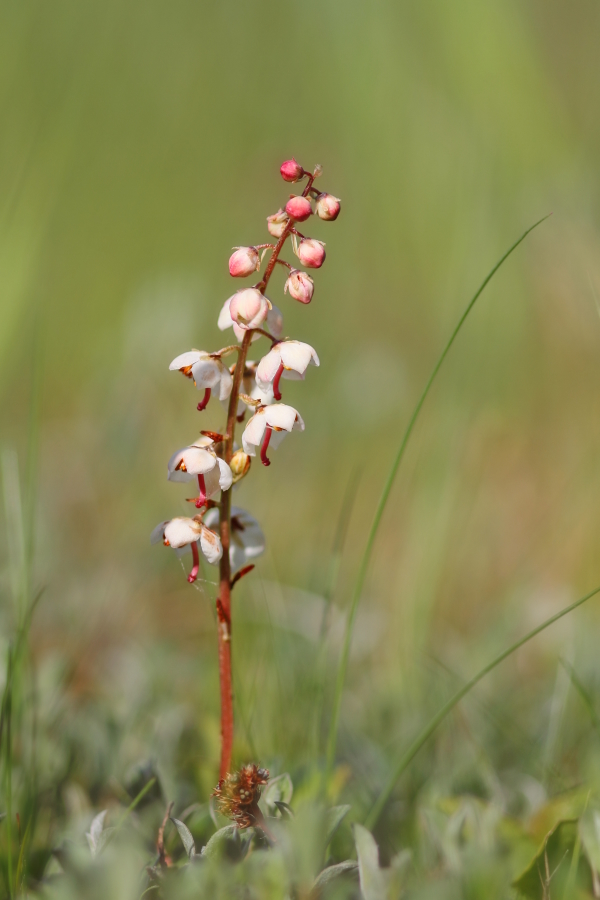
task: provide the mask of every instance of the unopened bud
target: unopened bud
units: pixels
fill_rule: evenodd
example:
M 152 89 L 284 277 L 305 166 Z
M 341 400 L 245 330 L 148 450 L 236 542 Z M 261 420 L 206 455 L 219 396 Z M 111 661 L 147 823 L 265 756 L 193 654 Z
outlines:
M 286 203 L 286 211 L 289 216 L 296 221 L 304 221 L 309 218 L 312 213 L 312 208 L 308 198 L 301 196 L 294 196 Z
M 310 303 L 314 290 L 314 283 L 312 278 L 305 273 L 298 270 L 292 270 L 284 286 L 284 292 L 289 291 L 291 297 L 300 302 L 306 304 Z
M 281 208 L 277 213 L 267 217 L 267 227 L 270 234 L 277 239 L 281 238 L 284 230 L 289 220 L 288 216 Z
M 265 320 L 271 308 L 270 302 L 260 291 L 255 288 L 249 288 L 239 291 L 233 295 L 230 302 L 229 311 L 231 319 L 244 330 L 249 329 L 258 328 Z
M 233 479 L 232 483 L 235 484 L 243 479 L 250 469 L 251 463 L 251 457 L 242 450 L 237 450 L 233 455 L 229 465 L 233 475 Z
M 294 183 L 298 181 L 303 177 L 304 171 L 302 167 L 293 159 L 288 160 L 283 163 L 280 168 L 280 172 L 283 179 L 287 182 Z
M 322 266 L 326 255 L 323 242 L 314 239 L 302 239 L 299 245 L 297 252 L 298 257 L 305 266 L 311 268 L 318 268 Z
M 258 252 L 255 247 L 237 247 L 229 260 L 229 273 L 234 277 L 245 277 L 260 269 L 260 257 Z
M 315 206 L 317 215 L 323 220 L 329 221 L 333 221 L 338 217 L 340 210 L 340 200 L 332 195 L 327 193 L 321 193 L 317 198 Z

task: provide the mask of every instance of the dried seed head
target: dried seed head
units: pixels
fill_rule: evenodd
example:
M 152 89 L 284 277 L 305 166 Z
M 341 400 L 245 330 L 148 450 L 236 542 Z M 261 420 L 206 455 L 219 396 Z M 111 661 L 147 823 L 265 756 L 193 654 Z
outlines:
M 255 823 L 259 814 L 258 803 L 261 793 L 261 787 L 269 781 L 269 771 L 252 764 L 241 767 L 240 771 L 229 774 L 219 782 L 213 793 L 216 800 L 216 807 L 225 816 L 233 820 L 239 827 L 244 828 L 251 826 Z
M 298 181 L 303 177 L 304 171 L 302 167 L 293 159 L 285 161 L 279 169 L 283 179 L 287 182 L 294 183 Z
M 293 196 L 287 203 L 285 208 L 288 216 L 296 221 L 304 221 L 309 218 L 312 213 L 312 208 L 308 198 L 301 196 Z

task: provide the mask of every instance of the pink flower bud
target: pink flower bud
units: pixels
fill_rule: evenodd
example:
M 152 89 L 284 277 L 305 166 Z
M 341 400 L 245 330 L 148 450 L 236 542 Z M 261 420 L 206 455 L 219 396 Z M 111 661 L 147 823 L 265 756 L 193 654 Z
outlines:
M 316 204 L 316 213 L 322 220 L 333 221 L 338 217 L 340 210 L 340 200 L 332 195 L 327 193 L 322 193 L 317 197 Z
M 280 168 L 280 172 L 283 179 L 287 182 L 293 183 L 299 181 L 303 177 L 304 171 L 302 167 L 293 159 L 288 160 L 283 163 Z
M 297 253 L 300 260 L 306 267 L 313 268 L 318 268 L 322 266 L 326 255 L 323 242 L 314 239 L 302 239 L 299 245 Z
M 231 318 L 242 330 L 246 330 L 260 327 L 266 319 L 272 304 L 260 291 L 255 288 L 249 288 L 239 291 L 233 295 L 230 301 L 229 312 Z
M 237 247 L 229 260 L 229 273 L 234 277 L 245 277 L 260 269 L 260 259 L 259 254 L 255 247 Z
M 290 273 L 284 287 L 284 292 L 289 291 L 291 297 L 300 302 L 306 304 L 310 303 L 314 290 L 314 286 L 313 279 L 305 273 L 294 269 Z
M 303 221 L 309 218 L 312 213 L 312 208 L 308 199 L 301 196 L 294 196 L 286 203 L 286 211 L 290 218 L 294 219 L 296 221 Z
M 277 213 L 267 217 L 267 227 L 270 234 L 274 237 L 278 239 L 282 236 L 284 230 L 289 220 L 288 216 L 281 208 Z

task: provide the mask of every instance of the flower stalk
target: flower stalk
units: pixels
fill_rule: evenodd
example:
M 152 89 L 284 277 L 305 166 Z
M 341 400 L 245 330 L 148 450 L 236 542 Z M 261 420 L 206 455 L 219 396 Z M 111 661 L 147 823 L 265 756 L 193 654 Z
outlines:
M 232 520 L 231 487 L 246 476 L 258 448 L 263 465 L 270 466 L 267 449 L 275 449 L 288 432 L 305 429 L 302 418 L 295 408 L 281 402 L 281 377 L 303 378 L 308 364 L 320 365 L 316 351 L 308 344 L 281 338 L 283 327 L 282 314 L 265 295 L 266 290 L 277 263 L 289 270 L 284 292 L 305 305 L 311 301 L 314 289 L 312 278 L 279 257 L 288 237 L 295 239 L 295 223 L 315 215 L 326 220 L 316 199 L 329 196 L 314 190 L 313 182 L 322 172 L 318 165 L 311 174 L 292 159 L 281 166 L 283 180 L 295 182 L 307 179 L 302 195 L 291 197 L 285 207 L 266 219 L 268 231 L 278 242 L 235 248 L 228 265 L 232 278 L 246 277 L 260 270 L 265 254 L 271 253 L 259 284 L 239 290 L 224 303 L 217 322 L 221 331 L 231 327 L 239 343 L 212 353 L 196 350 L 180 354 L 169 367 L 180 372 L 204 393 L 196 408 L 200 412 L 217 399 L 228 404 L 225 434 L 203 431 L 200 438 L 171 457 L 168 467 L 170 481 L 197 480 L 199 494 L 194 500 L 198 513 L 193 519 L 180 517 L 160 524 L 153 532 L 152 541 L 161 541 L 181 553 L 191 548 L 194 563 L 187 581 L 194 582 L 199 575 L 200 549 L 210 564 L 219 564 L 219 586 L 216 600 L 221 713 L 221 738 L 220 779 L 226 779 L 231 770 L 234 734 L 232 671 L 232 590 L 236 583 L 255 568 L 251 560 L 264 551 L 264 536 L 256 520 L 247 512 L 236 507 Z M 325 258 L 322 242 L 303 238 L 315 258 L 298 256 L 307 267 L 319 267 Z M 269 350 L 258 364 L 247 359 L 252 342 L 263 335 L 272 343 Z M 242 438 L 243 451 L 235 448 L 236 424 L 245 423 L 247 405 L 255 411 L 244 427 Z M 221 358 L 237 350 L 236 364 L 227 369 Z M 219 504 L 210 498 L 220 490 Z

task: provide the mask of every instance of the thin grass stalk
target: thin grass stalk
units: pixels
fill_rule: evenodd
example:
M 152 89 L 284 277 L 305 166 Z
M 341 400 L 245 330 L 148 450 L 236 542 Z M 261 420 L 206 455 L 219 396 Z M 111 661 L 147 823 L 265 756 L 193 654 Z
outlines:
M 560 659 L 559 661 L 568 674 L 573 685 L 580 697 L 589 715 L 592 725 L 600 736 L 600 718 L 597 713 L 591 696 L 579 678 L 571 664 L 566 659 Z
M 469 681 L 450 698 L 415 739 L 400 759 L 388 781 L 366 818 L 365 825 L 369 830 L 375 826 L 396 783 L 418 752 L 450 712 L 471 690 L 475 685 L 507 658 L 551 625 L 571 612 L 600 592 L 600 585 L 592 591 L 566 607 L 546 620 L 508 648 L 482 669 Z
M 386 481 L 374 516 L 360 564 L 350 605 L 336 681 L 326 756 L 326 776 L 328 780 L 331 775 L 335 759 L 343 689 L 347 671 L 350 647 L 358 608 L 375 540 L 387 502 L 408 442 L 420 412 L 437 375 L 460 330 L 479 297 L 496 272 L 531 231 L 537 227 L 550 216 L 544 216 L 521 235 L 490 271 L 465 309 L 435 365 L 412 414 Z

